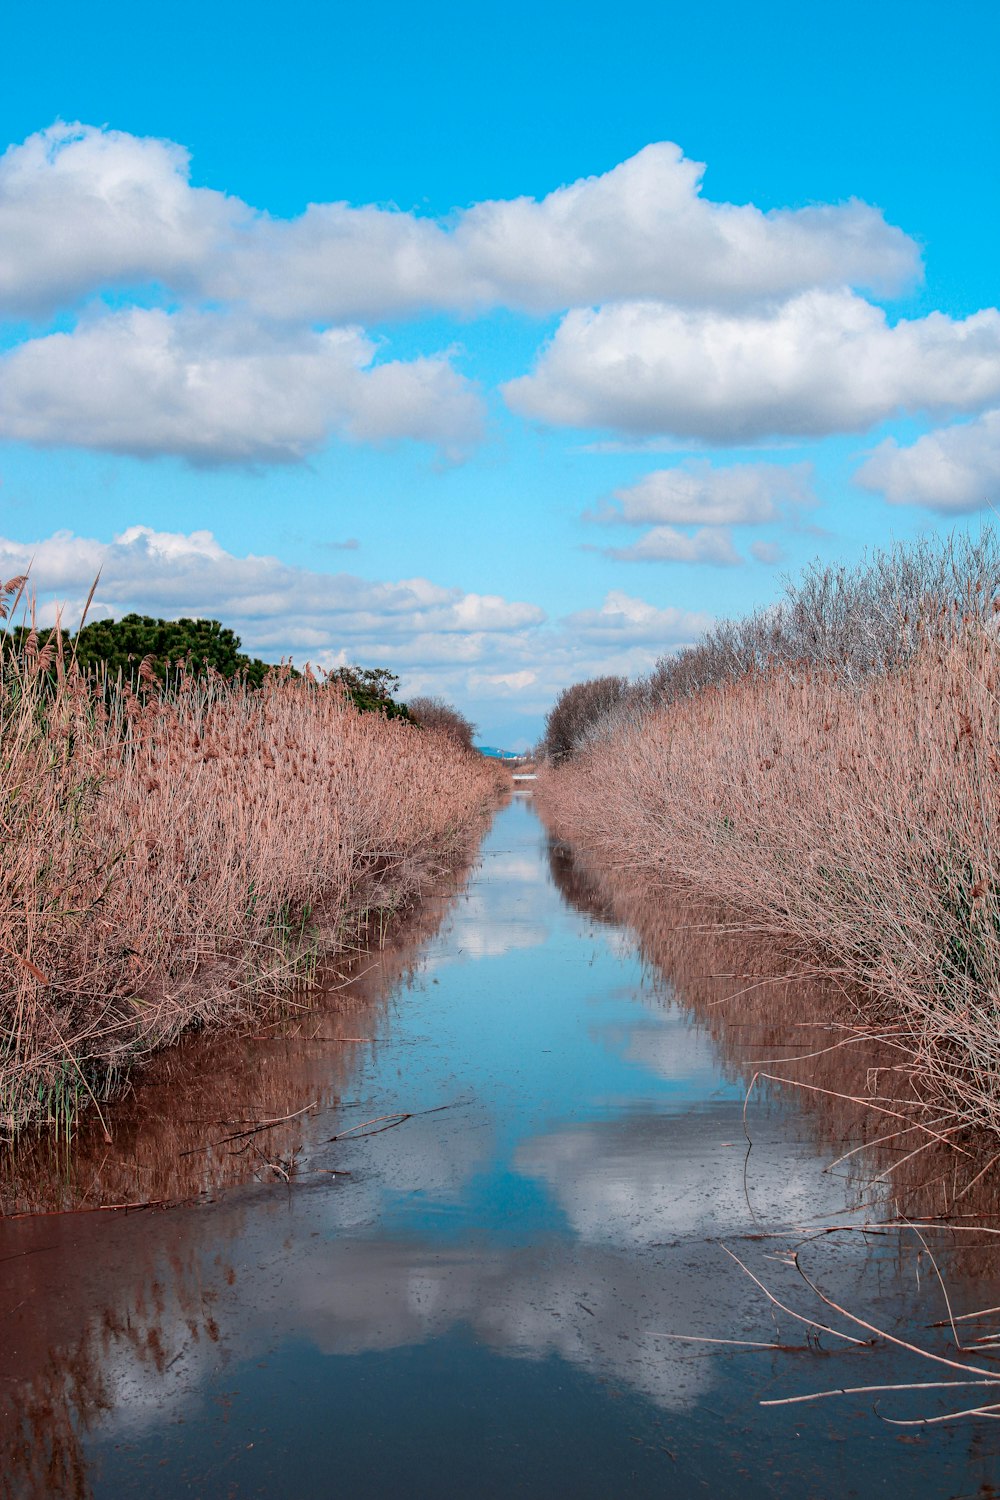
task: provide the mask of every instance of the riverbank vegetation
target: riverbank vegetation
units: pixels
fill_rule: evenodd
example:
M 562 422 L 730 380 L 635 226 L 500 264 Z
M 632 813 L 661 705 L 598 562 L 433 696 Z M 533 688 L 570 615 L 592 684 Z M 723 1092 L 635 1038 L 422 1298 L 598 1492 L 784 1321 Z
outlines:
M 0 652 L 0 805 L 4 816 L 0 865 L 0 1138 L 11 1138 L 38 1121 L 71 1130 L 80 1106 L 98 1101 L 133 1064 L 191 1027 L 236 1023 L 285 995 L 323 953 L 356 942 L 367 912 L 398 907 L 410 898 L 509 781 L 506 772 L 442 734 L 381 712 L 361 712 L 342 683 L 271 669 L 254 682 L 214 670 L 174 668 L 164 683 L 150 661 L 135 663 L 135 677 L 85 668 L 57 633 L 43 641 L 27 627 L 15 648 Z M 20 579 L 4 593 L 8 606 L 19 592 Z
M 661 663 L 649 679 L 634 685 L 613 679 L 569 689 L 550 714 L 539 794 L 543 809 L 562 836 L 604 864 L 640 872 L 665 893 L 682 888 L 700 893 L 737 929 L 778 938 L 821 978 L 853 996 L 859 1036 L 877 1028 L 936 1133 L 956 1140 L 972 1126 L 1000 1130 L 1000 659 L 996 624 L 1000 601 L 1000 547 L 988 531 L 977 541 L 962 539 L 881 553 L 853 570 L 814 566 L 775 609 L 719 626 L 697 645 Z
M 423 727 L 443 734 L 468 751 L 472 750 L 476 726 L 452 706 L 438 696 L 419 696 L 411 699 L 407 706 L 410 716 Z
M 142 683 L 147 685 L 154 680 L 167 687 L 181 667 L 188 675 L 210 670 L 226 678 L 239 676 L 247 688 L 259 687 L 277 669 L 293 679 L 301 674 L 288 664 L 280 668 L 243 652 L 240 638 L 220 621 L 208 618 L 166 620 L 132 613 L 117 619 L 102 619 L 83 624 L 74 636 L 64 636 L 55 627 L 39 630 L 22 620 L 0 634 L 0 651 L 7 655 L 21 653 L 27 645 L 34 656 L 44 653 L 50 641 L 68 651 L 81 669 L 97 672 L 113 680 L 120 674 L 135 688 L 141 688 L 138 673 L 142 665 Z M 400 680 L 388 669 L 345 665 L 332 670 L 328 680 L 338 682 L 359 711 L 380 713 L 387 718 L 410 718 L 407 706 L 396 699 Z

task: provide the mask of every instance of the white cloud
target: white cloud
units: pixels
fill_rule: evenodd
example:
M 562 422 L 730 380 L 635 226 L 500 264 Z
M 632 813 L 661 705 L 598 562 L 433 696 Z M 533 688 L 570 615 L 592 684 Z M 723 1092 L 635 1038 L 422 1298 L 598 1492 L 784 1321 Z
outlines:
M 478 673 L 470 674 L 469 683 L 472 688 L 481 692 L 487 692 L 494 696 L 515 697 L 538 681 L 538 673 L 529 668 L 517 671 L 496 673 Z
M 560 426 L 615 429 L 632 434 L 664 434 L 722 444 L 757 440 L 773 435 L 812 435 L 861 430 L 898 412 L 946 413 L 975 410 L 1000 397 L 1000 312 L 991 308 L 959 321 L 938 313 L 890 326 L 883 311 L 845 290 L 806 292 L 787 301 L 740 314 L 639 302 L 568 313 L 531 373 L 503 387 L 510 408 L 528 418 Z
M 64 625 L 74 629 L 91 584 L 101 572 L 92 617 L 117 617 L 131 610 L 173 619 L 184 615 L 218 618 L 237 632 L 249 652 L 274 661 L 286 656 L 327 669 L 355 661 L 389 666 L 401 675 L 403 697 L 437 692 L 471 714 L 489 740 L 514 714 L 539 719 L 560 691 L 574 681 L 607 673 L 633 675 L 649 671 L 663 652 L 695 639 L 713 623 L 710 615 L 654 605 L 620 592 L 609 592 L 600 608 L 579 611 L 553 624 L 536 604 L 443 587 L 423 578 L 375 582 L 346 573 L 321 573 L 265 556 L 238 556 L 226 550 L 210 532 L 167 533 L 136 525 L 108 541 L 61 532 L 32 541 L 0 539 L 0 578 L 28 570 L 39 596 L 39 623 L 50 625 L 61 607 Z M 529 737 L 538 725 L 526 723 Z
M 653 603 L 617 590 L 608 592 L 600 606 L 578 610 L 539 628 L 494 639 L 507 666 L 478 667 L 472 672 L 445 676 L 440 691 L 458 697 L 464 693 L 483 706 L 475 708 L 474 718 L 494 713 L 508 721 L 514 709 L 537 722 L 526 726 L 529 733 L 537 733 L 538 722 L 549 709 L 559 692 L 574 682 L 605 675 L 637 676 L 649 672 L 663 655 L 697 640 L 713 623 L 712 614 Z
M 601 522 L 634 524 L 706 525 L 757 524 L 780 519 L 786 506 L 815 504 L 811 486 L 812 465 L 805 463 L 786 465 L 762 463 L 714 467 L 704 460 L 651 472 L 634 485 L 615 491 L 615 503 L 585 518 Z
M 741 563 L 742 559 L 736 551 L 728 527 L 702 526 L 690 535 L 670 526 L 663 525 L 652 528 L 636 542 L 624 547 L 603 549 L 607 555 L 622 561 L 666 561 L 724 566 L 733 566 Z
M 329 322 L 387 318 L 429 310 L 472 311 L 499 304 L 542 313 L 617 298 L 654 297 L 679 302 L 733 305 L 815 286 L 853 285 L 888 294 L 913 281 L 920 271 L 916 243 L 862 202 L 763 212 L 752 205 L 717 203 L 700 196 L 704 169 L 670 143 L 652 144 L 613 170 L 563 186 L 543 198 L 480 202 L 441 221 L 385 207 L 316 203 L 294 220 L 278 220 L 218 191 L 190 186 L 188 153 L 170 142 L 61 122 L 8 149 L 0 160 L 0 303 L 14 314 L 48 312 L 103 287 L 159 282 L 171 289 L 237 303 L 269 318 Z
M 298 460 L 335 437 L 364 442 L 417 438 L 459 458 L 482 436 L 480 398 L 444 354 L 392 363 L 353 324 L 437 312 L 473 315 L 501 305 L 543 315 L 571 309 L 532 373 L 506 387 L 510 405 L 526 416 L 557 424 L 609 428 L 635 439 L 666 435 L 720 442 L 859 429 L 897 410 L 968 411 L 998 396 L 996 312 L 959 324 L 939 315 L 890 330 L 882 313 L 845 288 L 895 293 L 920 275 L 918 248 L 876 209 L 858 202 L 771 211 L 713 201 L 702 194 L 703 168 L 670 143 L 654 143 L 606 173 L 571 182 L 542 197 L 484 201 L 437 219 L 384 206 L 316 202 L 295 218 L 279 219 L 219 190 L 191 186 L 188 152 L 174 142 L 60 122 L 0 155 L 0 310 L 15 317 L 45 317 L 108 291 L 166 299 L 170 312 L 140 307 L 90 313 L 77 328 L 22 342 L 0 362 L 0 437 L 138 455 L 175 454 L 197 463 L 266 463 Z M 727 510 L 723 491 L 688 497 L 689 509 Z
M 650 145 L 605 175 L 586 178 L 552 192 L 539 203 L 527 198 L 478 204 L 459 219 L 454 239 L 498 301 L 544 311 L 620 298 L 655 297 L 682 303 L 737 303 L 819 285 L 855 285 L 884 291 L 897 290 L 915 277 L 920 262 L 915 242 L 885 222 L 880 212 L 860 203 L 763 213 L 752 205 L 716 204 L 700 196 L 704 165 L 686 159 L 678 146 L 667 141 Z
M 661 608 L 619 591 L 610 591 L 599 609 L 579 611 L 567 617 L 563 623 L 574 638 L 592 644 L 654 643 L 662 650 L 669 645 L 686 644 L 706 632 L 714 621 L 707 613 L 683 610 L 673 606 Z
M 0 574 L 7 577 L 30 568 L 33 584 L 49 602 L 43 618 L 52 619 L 56 600 L 66 601 L 66 624 L 72 624 L 99 570 L 96 607 L 107 615 L 136 610 L 175 617 L 184 615 L 220 618 L 237 630 L 250 650 L 300 656 L 346 648 L 348 660 L 354 646 L 362 642 L 399 655 L 401 646 L 412 650 L 416 642 L 433 643 L 448 660 L 462 655 L 463 643 L 539 625 L 546 617 L 538 606 L 444 588 L 421 578 L 391 582 L 371 582 L 346 573 L 324 574 L 288 565 L 268 556 L 239 557 L 226 551 L 210 532 L 166 533 L 134 525 L 108 543 L 63 532 L 28 544 L 0 538 Z
M 584 519 L 607 524 L 630 525 L 657 523 L 633 544 L 603 548 L 604 554 L 623 561 L 665 561 L 732 566 L 744 561 L 735 549 L 729 527 L 733 525 L 755 525 L 785 519 L 792 508 L 815 504 L 811 464 L 746 463 L 716 468 L 702 459 L 650 473 L 635 484 L 615 492 L 614 501 L 595 512 L 585 513 Z M 775 562 L 782 552 L 775 544 L 755 542 L 750 551 L 760 561 Z M 679 531 L 678 526 L 697 526 L 693 532 Z
M 443 357 L 374 364 L 375 346 L 358 329 L 275 331 L 218 315 L 131 308 L 86 320 L 73 333 L 56 333 L 20 344 L 0 359 L 0 436 L 47 446 L 72 445 L 140 456 L 172 453 L 195 463 L 293 462 L 320 447 L 333 434 L 374 442 L 405 438 L 429 441 L 456 458 L 481 435 L 482 412 L 479 396 Z
M 160 281 L 180 290 L 192 289 L 202 269 L 227 234 L 248 213 L 244 205 L 218 192 L 190 187 L 188 152 L 171 142 L 59 122 L 0 155 L 0 308 L 16 315 L 45 314 L 103 286 L 126 286 Z
M 856 473 L 856 481 L 866 489 L 881 493 L 892 504 L 916 504 L 944 514 L 967 513 L 1000 501 L 1000 410 L 993 410 L 970 422 L 930 432 L 904 448 L 891 438 L 880 444 Z

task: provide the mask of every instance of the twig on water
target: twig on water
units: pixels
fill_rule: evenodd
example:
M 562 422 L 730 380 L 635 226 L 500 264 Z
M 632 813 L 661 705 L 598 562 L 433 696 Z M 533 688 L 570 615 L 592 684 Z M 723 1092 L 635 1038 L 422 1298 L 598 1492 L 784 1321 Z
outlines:
M 850 1344 L 862 1347 L 871 1342 L 870 1340 L 863 1340 L 830 1327 L 796 1312 L 780 1301 L 734 1252 L 723 1244 L 722 1249 L 744 1272 L 758 1287 L 772 1304 L 787 1315 L 808 1327 L 816 1329 L 842 1339 Z M 801 1268 L 797 1266 L 802 1275 Z
M 66 1209 L 30 1210 L 13 1214 L 0 1215 L 2 1219 L 10 1221 L 42 1217 L 49 1217 L 106 1212 L 135 1211 L 148 1209 L 173 1207 L 190 1200 L 182 1199 L 164 1199 L 81 1206 Z
M 720 1346 L 758 1350 L 770 1350 L 778 1352 L 813 1352 L 812 1346 L 784 1344 L 771 1341 L 759 1341 L 699 1336 L 670 1332 L 660 1332 L 652 1331 L 650 1336 L 684 1342 L 700 1343 Z
M 278 1117 L 261 1122 L 242 1130 L 234 1132 L 223 1137 L 183 1151 L 179 1155 L 183 1157 L 237 1140 L 253 1136 L 273 1127 L 301 1117 L 318 1106 L 318 1099 L 302 1109 L 282 1117 Z
M 824 1305 L 872 1336 L 863 1341 L 794 1311 L 779 1300 L 755 1274 L 724 1244 L 723 1249 L 761 1291 L 771 1304 L 807 1327 L 830 1333 L 860 1347 L 873 1348 L 882 1342 L 957 1372 L 965 1379 L 878 1383 L 828 1388 L 786 1397 L 762 1399 L 759 1404 L 766 1408 L 806 1404 L 840 1396 L 875 1395 L 892 1392 L 970 1389 L 992 1389 L 1000 1396 L 1000 1373 L 978 1365 L 959 1361 L 922 1347 L 887 1331 L 839 1304 L 810 1277 L 800 1263 L 798 1248 L 790 1253 L 789 1260 L 809 1289 Z M 992 1307 L 968 1314 L 954 1315 L 941 1272 L 925 1240 L 915 1225 L 905 1220 L 891 1227 L 913 1231 L 930 1261 L 944 1296 L 948 1318 L 930 1326 L 949 1328 L 960 1353 L 981 1353 L 991 1346 L 984 1341 L 977 1347 L 961 1344 L 957 1328 L 958 1322 L 1000 1311 Z M 1000 1419 L 1000 1399 L 960 1410 L 921 1418 L 895 1418 L 883 1416 L 875 1403 L 874 1413 L 887 1424 L 908 1428 L 942 1425 L 966 1418 Z M 738 1349 L 799 1352 L 803 1346 L 658 1332 L 653 1336 Z M 858 1226 L 839 1226 L 857 1231 Z M 874 1226 L 876 1232 L 889 1226 Z
M 351 1137 L 357 1139 L 365 1135 L 374 1135 L 395 1127 L 414 1117 L 433 1114 L 459 1106 L 455 1104 L 448 1104 L 421 1111 L 409 1111 L 385 1114 L 360 1123 L 328 1138 L 328 1143 Z M 379 1129 L 368 1129 L 369 1126 L 379 1126 Z
M 997 1387 L 997 1379 L 979 1379 L 973 1380 L 939 1381 L 873 1384 L 833 1388 L 786 1397 L 761 1400 L 759 1404 L 764 1407 L 774 1407 L 808 1403 L 843 1395 L 872 1394 L 893 1391 L 912 1391 L 936 1389 L 950 1389 L 974 1387 Z

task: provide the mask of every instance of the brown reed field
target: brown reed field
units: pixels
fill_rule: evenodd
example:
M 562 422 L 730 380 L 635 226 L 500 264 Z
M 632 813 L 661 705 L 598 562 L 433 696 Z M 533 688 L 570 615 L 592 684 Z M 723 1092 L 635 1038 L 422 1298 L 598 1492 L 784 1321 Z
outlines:
M 411 898 L 509 782 L 507 772 L 442 735 L 373 713 L 360 714 L 337 687 L 275 671 L 258 691 L 237 680 L 179 671 L 162 691 L 144 663 L 134 684 L 84 674 L 57 635 L 40 650 L 33 632 L 22 650 L 0 656 L 0 795 L 3 817 L 0 869 L 0 1140 L 41 1122 L 71 1133 L 81 1106 L 95 1105 L 134 1064 L 192 1027 L 233 1024 L 276 1002 L 312 970 L 318 955 L 358 943 L 369 912 L 397 908 Z M 22 594 L 23 579 L 2 591 L 7 608 Z
M 560 835 L 603 864 L 701 893 L 733 928 L 778 939 L 821 979 L 852 995 L 859 1030 L 891 1028 L 896 1055 L 913 1096 L 933 1111 L 939 1131 L 957 1140 L 972 1127 L 1000 1131 L 1000 657 L 992 616 L 982 608 L 964 614 L 955 602 L 922 621 L 906 658 L 863 678 L 841 666 L 788 661 L 765 663 L 619 722 L 540 775 L 538 800 Z

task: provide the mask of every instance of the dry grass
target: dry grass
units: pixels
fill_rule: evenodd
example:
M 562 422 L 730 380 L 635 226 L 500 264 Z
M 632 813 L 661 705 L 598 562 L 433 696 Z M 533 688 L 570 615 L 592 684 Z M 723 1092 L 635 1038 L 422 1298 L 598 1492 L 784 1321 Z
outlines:
M 69 1144 L 41 1131 L 20 1138 L 14 1147 L 0 1150 L 0 1215 L 11 1215 L 88 1210 L 126 1202 L 179 1202 L 258 1180 L 275 1181 L 252 1150 L 210 1146 L 216 1138 L 257 1120 L 280 1121 L 252 1144 L 265 1148 L 270 1161 L 311 1159 L 330 1133 L 329 1113 L 351 1097 L 358 1067 L 383 1040 L 397 990 L 412 981 L 426 946 L 465 883 L 489 810 L 467 830 L 444 875 L 394 922 L 386 942 L 376 951 L 349 952 L 326 964 L 306 997 L 297 992 L 292 1003 L 244 1025 L 185 1034 L 175 1045 L 162 1049 L 111 1103 L 100 1106 L 115 1141 L 110 1149 L 96 1111 L 82 1121 Z
M 0 872 L 0 1139 L 40 1119 L 71 1127 L 79 1105 L 107 1088 L 117 1073 L 192 1026 L 236 1021 L 287 990 L 321 950 L 342 946 L 356 936 L 365 908 L 402 903 L 509 778 L 503 769 L 462 751 L 446 738 L 355 710 L 338 690 L 275 673 L 260 692 L 214 677 L 180 675 L 167 693 L 86 679 L 55 642 L 41 652 L 0 658 L 0 804 L 3 820 Z
M 581 752 L 561 768 L 542 770 L 539 798 L 563 836 L 586 847 L 605 863 L 677 879 L 696 887 L 744 929 L 789 939 L 826 979 L 863 990 L 865 1022 L 890 1018 L 903 1028 L 908 1069 L 919 1094 L 954 1124 L 1000 1129 L 1000 667 L 994 629 L 976 619 L 957 630 L 951 618 L 940 632 L 927 631 L 911 659 L 899 668 L 859 683 L 839 671 L 780 665 L 693 694 Z

